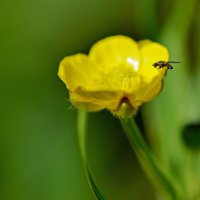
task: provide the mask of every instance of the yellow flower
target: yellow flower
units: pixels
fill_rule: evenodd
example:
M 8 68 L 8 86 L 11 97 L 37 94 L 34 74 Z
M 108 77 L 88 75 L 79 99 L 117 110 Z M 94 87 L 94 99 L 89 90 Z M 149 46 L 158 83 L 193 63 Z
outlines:
M 147 40 L 137 42 L 126 36 L 118 35 L 116 36 L 112 36 L 99 41 L 90 50 L 89 55 L 79 54 L 65 57 L 60 63 L 58 75 L 63 81 L 65 83 L 70 94 L 70 100 L 75 107 L 89 111 L 98 111 L 104 109 L 108 109 L 115 115 L 122 117 L 131 117 L 142 103 L 150 100 L 160 93 L 163 83 L 163 77 L 167 69 L 166 67 L 159 69 L 152 66 L 152 64 L 158 61 L 168 61 L 168 50 L 163 46 L 157 43 Z

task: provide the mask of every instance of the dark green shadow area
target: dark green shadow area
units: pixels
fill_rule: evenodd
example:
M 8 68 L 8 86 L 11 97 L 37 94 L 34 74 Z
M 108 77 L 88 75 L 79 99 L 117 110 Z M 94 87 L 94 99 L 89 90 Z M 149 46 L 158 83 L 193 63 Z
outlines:
M 183 130 L 182 136 L 184 144 L 190 149 L 193 150 L 200 150 L 200 124 L 190 124 L 186 126 L 185 127 Z

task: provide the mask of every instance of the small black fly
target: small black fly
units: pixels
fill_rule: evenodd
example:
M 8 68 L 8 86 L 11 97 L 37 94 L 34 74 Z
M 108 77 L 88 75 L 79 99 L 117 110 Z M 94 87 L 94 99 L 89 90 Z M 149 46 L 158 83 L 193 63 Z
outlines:
M 157 61 L 159 62 L 155 62 L 152 66 L 153 66 L 158 69 L 162 68 L 167 67 L 167 69 L 173 69 L 173 66 L 169 63 L 179 63 L 181 62 L 171 61 L 168 62 L 164 61 Z

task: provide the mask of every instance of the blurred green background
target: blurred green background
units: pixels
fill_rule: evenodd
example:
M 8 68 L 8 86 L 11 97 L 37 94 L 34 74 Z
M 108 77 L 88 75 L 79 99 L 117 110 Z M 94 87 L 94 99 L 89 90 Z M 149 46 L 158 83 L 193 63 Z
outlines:
M 181 1 L 135 0 L 33 0 L 27 1 L 23 0 L 0 0 L 0 7 L 0 142 L 0 200 L 90 200 L 94 199 L 87 185 L 80 160 L 76 131 L 76 110 L 72 108 L 68 98 L 68 94 L 63 83 L 59 80 L 57 73 L 59 62 L 64 56 L 80 52 L 88 52 L 93 43 L 106 36 L 117 34 L 124 34 L 132 37 L 137 40 L 146 38 L 158 40 L 175 3 L 182 5 Z M 104 111 L 97 114 L 91 114 L 88 138 L 88 151 L 91 167 L 98 183 L 108 200 L 155 199 L 153 188 L 140 168 L 137 160 L 129 145 L 117 120 L 112 117 L 110 113 Z M 181 56 L 177 55 L 179 61 Z

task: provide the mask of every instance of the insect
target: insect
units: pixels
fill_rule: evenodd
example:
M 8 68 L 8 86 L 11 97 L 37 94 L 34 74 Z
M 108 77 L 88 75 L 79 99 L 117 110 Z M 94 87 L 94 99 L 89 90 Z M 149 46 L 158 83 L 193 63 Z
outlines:
M 167 67 L 167 69 L 173 69 L 173 66 L 169 63 L 179 63 L 181 62 L 171 61 L 168 62 L 164 61 L 157 61 L 159 62 L 155 62 L 152 66 L 153 66 L 158 69 L 162 68 Z

